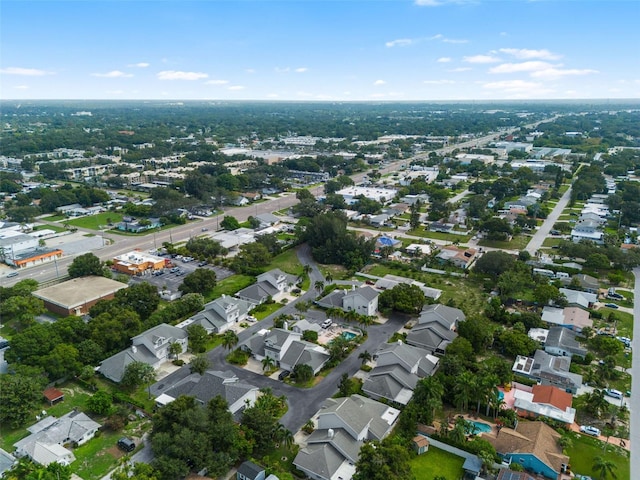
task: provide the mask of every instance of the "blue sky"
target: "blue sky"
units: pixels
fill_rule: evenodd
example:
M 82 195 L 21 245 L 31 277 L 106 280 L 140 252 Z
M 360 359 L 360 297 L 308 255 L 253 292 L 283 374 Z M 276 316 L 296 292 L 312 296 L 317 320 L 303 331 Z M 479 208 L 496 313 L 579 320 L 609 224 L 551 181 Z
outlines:
M 0 99 L 114 99 L 347 100 L 370 101 L 613 98 L 640 98 L 640 1 L 582 0 L 386 0 L 192 1 L 55 1 L 2 0 L 0 11 Z

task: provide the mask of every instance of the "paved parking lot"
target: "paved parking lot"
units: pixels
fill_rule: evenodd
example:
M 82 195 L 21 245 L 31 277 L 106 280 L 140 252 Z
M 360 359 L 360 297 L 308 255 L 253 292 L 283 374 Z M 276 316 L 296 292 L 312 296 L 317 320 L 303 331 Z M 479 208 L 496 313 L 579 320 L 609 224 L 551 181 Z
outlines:
M 162 275 L 154 275 L 151 273 L 140 276 L 132 277 L 131 283 L 145 282 L 149 283 L 160 289 L 164 289 L 175 292 L 182 283 L 185 275 L 189 274 L 199 268 L 204 268 L 214 270 L 216 274 L 217 282 L 232 275 L 235 273 L 227 269 L 211 265 L 207 265 L 202 267 L 198 267 L 198 261 L 193 261 L 185 263 L 178 260 L 172 261 L 183 274 L 171 273 L 171 268 L 165 268 Z

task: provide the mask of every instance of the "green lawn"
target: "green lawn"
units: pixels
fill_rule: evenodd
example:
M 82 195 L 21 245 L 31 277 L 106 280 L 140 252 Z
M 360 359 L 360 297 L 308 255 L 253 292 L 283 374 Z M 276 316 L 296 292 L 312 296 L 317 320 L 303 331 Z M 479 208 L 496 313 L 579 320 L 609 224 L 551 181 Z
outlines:
M 598 456 L 604 456 L 613 462 L 617 467 L 615 471 L 618 480 L 630 480 L 630 464 L 629 453 L 613 445 L 607 445 L 597 439 L 583 435 L 579 435 L 575 433 L 569 433 L 573 441 L 571 448 L 567 448 L 566 452 L 570 459 L 574 473 L 591 476 L 595 479 L 600 477 L 598 473 L 592 471 L 593 459 Z
M 558 245 L 559 245 L 562 240 L 563 239 L 558 238 L 548 237 L 544 239 L 543 243 L 543 247 L 552 247 Z
M 218 282 L 215 288 L 206 295 L 205 300 L 207 302 L 220 297 L 224 294 L 227 295 L 233 295 L 240 290 L 250 285 L 255 281 L 255 277 L 237 274 L 229 277 Z
M 516 250 L 523 250 L 528 244 L 532 237 L 527 236 L 515 235 L 511 241 L 502 241 L 483 239 L 479 241 L 478 245 L 488 247 L 505 249 Z
M 287 273 L 298 276 L 303 272 L 303 267 L 297 256 L 295 248 L 291 248 L 274 257 L 267 269 L 269 270 L 277 268 Z
M 99 435 L 85 444 L 73 450 L 76 460 L 71 466 L 72 470 L 84 480 L 98 480 L 105 475 L 116 466 L 120 453 L 117 449 L 117 439 L 122 436 L 121 432 L 107 431 L 99 431 Z
M 67 219 L 66 218 L 64 215 L 54 214 L 55 215 L 45 216 L 47 217 L 42 217 L 42 220 L 45 220 L 51 222 L 55 222 L 63 220 Z
M 253 311 L 252 314 L 258 321 L 263 319 L 270 315 L 278 310 L 284 306 L 281 303 L 278 302 L 274 303 L 268 304 L 264 304 L 264 310 L 257 311 Z
M 471 239 L 472 235 L 461 235 L 451 234 L 440 232 L 436 232 L 425 230 L 423 226 L 418 229 L 408 231 L 407 234 L 410 235 L 422 237 L 448 241 L 453 242 L 459 241 L 461 243 L 466 243 Z
M 457 480 L 463 477 L 463 470 L 464 458 L 449 453 L 435 447 L 430 447 L 427 452 L 412 459 L 411 466 L 412 472 L 416 480 L 432 480 L 437 476 L 442 476 L 448 480 Z
M 68 221 L 69 224 L 77 227 L 95 230 L 99 230 L 107 228 L 109 223 L 116 223 L 122 221 L 122 214 L 114 212 L 104 212 L 99 214 L 73 219 Z
M 53 230 L 57 233 L 65 232 L 67 230 L 64 228 L 59 226 L 47 224 L 45 225 L 40 225 L 36 227 L 34 227 L 33 231 L 49 230 Z

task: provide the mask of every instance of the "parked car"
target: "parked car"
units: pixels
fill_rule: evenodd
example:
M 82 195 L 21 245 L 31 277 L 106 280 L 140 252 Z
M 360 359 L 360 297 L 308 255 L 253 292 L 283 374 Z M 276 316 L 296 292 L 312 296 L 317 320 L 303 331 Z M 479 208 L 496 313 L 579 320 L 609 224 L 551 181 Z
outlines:
M 130 452 L 134 450 L 136 446 L 134 441 L 126 437 L 123 437 L 118 440 L 117 444 L 120 449 L 126 451 L 126 452 Z
M 9 346 L 9 340 L 5 339 L 1 337 L 0 338 L 0 349 L 3 349 Z
M 607 303 L 603 306 L 614 309 L 618 309 L 620 307 L 616 304 L 611 303 Z
M 600 436 L 601 432 L 597 427 L 591 426 L 586 426 L 582 425 L 584 426 L 580 426 L 580 432 L 590 435 L 595 436 Z
M 324 329 L 329 328 L 333 323 L 332 319 L 326 319 L 326 320 L 322 322 L 321 327 Z
M 620 391 L 613 389 L 605 389 L 605 394 L 608 396 L 613 397 L 611 398 L 622 399 L 623 397 L 623 393 Z
M 180 268 L 178 267 L 174 267 L 170 269 L 170 273 L 176 273 L 180 271 Z
M 20 273 L 18 272 L 11 272 L 5 276 L 8 278 L 11 278 L 16 276 Z
M 286 370 L 283 370 L 278 376 L 278 378 L 281 382 L 282 381 L 290 375 L 290 371 Z
M 202 261 L 198 263 L 198 267 L 202 267 L 207 265 L 209 263 L 206 261 Z
M 203 232 L 209 231 L 208 230 L 208 228 L 206 227 L 204 227 L 200 230 Z

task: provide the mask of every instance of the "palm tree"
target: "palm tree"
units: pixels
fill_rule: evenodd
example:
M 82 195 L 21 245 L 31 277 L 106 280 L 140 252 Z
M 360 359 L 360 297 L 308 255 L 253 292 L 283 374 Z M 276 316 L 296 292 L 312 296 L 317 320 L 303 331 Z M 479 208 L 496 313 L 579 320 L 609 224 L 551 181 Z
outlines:
M 472 372 L 468 371 L 464 371 L 458 378 L 458 380 L 454 386 L 454 401 L 461 411 L 465 411 L 468 407 L 469 401 L 473 398 L 476 387 L 476 379 Z
M 585 394 L 586 398 L 585 405 L 588 412 L 599 418 L 609 409 L 611 404 L 605 399 L 604 390 L 594 389 L 593 392 Z
M 604 480 L 610 475 L 613 479 L 617 478 L 615 471 L 617 465 L 609 459 L 602 456 L 598 456 L 593 459 L 592 470 L 600 473 L 600 480 Z
M 362 315 L 359 320 L 359 322 L 363 327 L 365 331 L 366 331 L 368 327 L 374 323 L 376 317 L 367 315 Z
M 462 418 L 456 419 L 454 428 L 449 432 L 448 436 L 451 441 L 458 445 L 463 444 L 466 438 L 466 428 L 467 430 L 466 421 Z
M 273 367 L 275 363 L 273 358 L 266 356 L 265 356 L 262 361 L 263 371 L 265 371 L 269 370 Z
M 503 399 L 500 395 L 498 390 L 494 389 L 491 393 L 488 400 L 491 408 L 492 409 L 494 414 L 492 418 L 496 419 L 500 410 L 504 407 L 505 403 Z
M 323 281 L 319 280 L 315 282 L 314 287 L 315 289 L 318 293 L 318 295 L 321 294 L 324 289 L 325 285 Z
M 562 451 L 569 449 L 573 446 L 573 439 L 568 435 L 563 435 L 558 441 L 559 446 L 564 450 Z
M 333 282 L 333 277 L 331 273 L 332 272 L 327 272 L 327 274 L 325 276 L 326 282 L 330 284 L 331 283 Z
M 371 361 L 372 357 L 370 353 L 366 350 L 363 351 L 363 352 L 359 354 L 358 358 L 361 359 L 363 365 L 369 361 Z
M 222 345 L 229 350 L 230 350 L 237 344 L 239 340 L 237 335 L 234 331 L 230 330 L 227 330 L 224 334 L 222 338 Z

